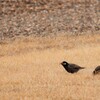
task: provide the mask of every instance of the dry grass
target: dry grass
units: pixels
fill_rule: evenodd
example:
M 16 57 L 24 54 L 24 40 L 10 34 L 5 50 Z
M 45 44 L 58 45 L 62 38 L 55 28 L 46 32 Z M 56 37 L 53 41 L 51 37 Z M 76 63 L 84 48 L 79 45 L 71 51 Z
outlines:
M 100 76 L 98 75 L 94 76 L 93 77 L 92 72 L 96 66 L 100 64 L 100 36 L 99 34 L 97 35 L 73 36 L 69 37 L 70 36 L 58 36 L 55 38 L 33 38 L 26 39 L 16 40 L 12 43 L 1 43 L 0 48 L 0 100 L 99 100 L 100 98 Z M 68 74 L 59 63 L 64 60 L 66 60 L 70 62 L 76 63 L 82 66 L 86 66 L 86 69 L 82 70 L 75 74 Z

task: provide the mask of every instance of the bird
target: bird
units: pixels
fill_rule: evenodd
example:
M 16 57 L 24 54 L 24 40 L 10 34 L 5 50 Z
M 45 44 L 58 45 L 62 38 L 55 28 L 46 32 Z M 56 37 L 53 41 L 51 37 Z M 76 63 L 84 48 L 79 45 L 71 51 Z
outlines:
M 100 71 L 100 66 L 97 66 L 93 72 L 94 75 L 99 73 Z
M 81 67 L 78 65 L 71 63 L 69 63 L 65 61 L 61 62 L 61 64 L 65 69 L 67 72 L 72 73 L 72 74 L 77 72 L 81 69 L 84 69 L 86 67 Z

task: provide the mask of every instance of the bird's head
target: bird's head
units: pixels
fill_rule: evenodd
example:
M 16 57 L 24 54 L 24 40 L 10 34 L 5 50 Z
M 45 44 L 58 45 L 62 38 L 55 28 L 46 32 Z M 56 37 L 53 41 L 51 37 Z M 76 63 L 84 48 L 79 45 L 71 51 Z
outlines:
M 96 73 L 94 70 L 93 72 L 94 76 Z
M 64 61 L 60 63 L 62 64 L 60 65 L 67 66 L 68 66 L 68 62 Z
M 93 75 L 96 75 L 98 72 L 99 71 L 93 71 Z

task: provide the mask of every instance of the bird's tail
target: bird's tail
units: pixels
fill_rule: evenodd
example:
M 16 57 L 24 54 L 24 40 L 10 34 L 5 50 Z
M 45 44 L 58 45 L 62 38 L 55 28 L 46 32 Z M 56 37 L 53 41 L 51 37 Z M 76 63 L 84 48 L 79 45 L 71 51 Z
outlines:
M 81 67 L 80 69 L 85 69 L 85 67 Z

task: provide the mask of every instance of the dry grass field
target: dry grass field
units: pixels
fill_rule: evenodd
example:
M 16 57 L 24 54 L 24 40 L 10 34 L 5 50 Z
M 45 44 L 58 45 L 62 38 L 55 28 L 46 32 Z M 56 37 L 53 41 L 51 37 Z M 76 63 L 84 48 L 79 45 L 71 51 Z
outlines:
M 0 100 L 100 100 L 100 75 L 95 75 L 95 77 L 92 73 L 94 69 L 97 65 L 100 65 L 100 35 L 98 34 L 96 35 L 94 34 L 92 35 L 69 36 L 61 35 L 63 36 L 51 37 L 43 37 L 27 38 L 17 39 L 13 42 L 8 41 L 0 43 Z M 74 63 L 78 64 L 78 65 L 86 67 L 86 69 L 82 70 L 77 73 L 73 74 L 67 73 L 64 69 L 60 64 L 63 60 Z

